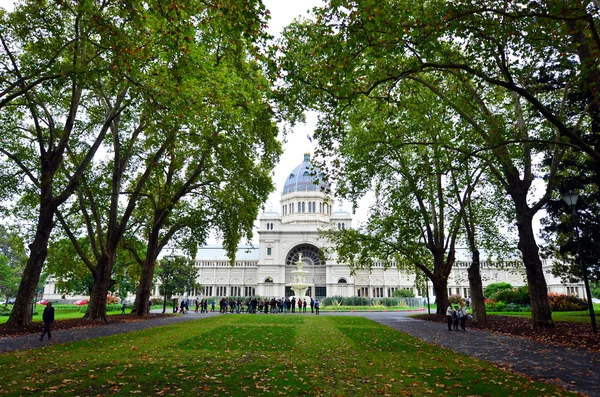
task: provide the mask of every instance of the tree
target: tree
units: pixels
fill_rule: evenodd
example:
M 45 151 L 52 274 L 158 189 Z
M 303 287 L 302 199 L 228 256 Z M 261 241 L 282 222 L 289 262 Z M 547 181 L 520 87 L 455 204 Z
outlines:
M 591 281 L 600 280 L 600 260 L 596 254 L 600 248 L 600 219 L 598 215 L 600 208 L 600 169 L 596 163 L 578 151 L 568 151 L 565 156 L 564 164 L 557 177 L 557 190 L 562 193 L 572 190 L 579 192 L 580 196 L 576 206 L 582 251 L 582 260 L 588 270 L 588 275 Z M 564 282 L 577 282 L 582 280 L 581 268 L 577 243 L 575 237 L 571 210 L 560 195 L 547 203 L 546 210 L 547 216 L 542 219 L 542 236 L 547 243 L 542 249 L 545 256 L 553 258 L 553 274 L 562 278 Z M 588 136 L 587 140 L 598 139 L 600 136 Z
M 198 284 L 196 280 L 199 270 L 195 265 L 195 262 L 183 257 L 167 257 L 159 261 L 156 273 L 157 278 L 161 283 L 159 290 L 164 297 L 163 306 L 163 314 L 166 310 L 166 301 L 170 298 L 171 294 L 176 293 L 182 295 L 197 288 Z
M 9 229 L 3 225 L 0 225 L 0 295 L 6 298 L 5 302 L 7 303 L 9 298 L 14 297 L 18 289 L 19 281 L 22 275 L 23 269 L 27 259 L 25 252 L 23 240 L 15 231 Z
M 337 156 L 329 168 L 323 165 L 324 171 L 334 175 L 337 183 L 336 194 L 355 203 L 367 190 L 375 191 L 377 203 L 370 210 L 369 223 L 354 230 L 333 231 L 327 234 L 335 244 L 339 259 L 354 267 L 369 267 L 376 258 L 412 270 L 415 266 L 426 274 L 433 284 L 438 304 L 438 314 L 444 314 L 448 299 L 447 279 L 455 260 L 455 250 L 463 215 L 463 209 L 456 197 L 464 198 L 463 187 L 456 191 L 457 186 L 449 182 L 460 157 L 459 150 L 446 150 L 452 140 L 456 125 L 451 114 L 445 112 L 431 92 L 417 84 L 400 86 L 392 99 L 379 92 L 372 97 L 354 98 L 351 106 L 333 110 L 335 120 L 323 117 L 315 134 L 320 144 L 320 151 L 324 157 Z M 470 186 L 464 189 L 468 191 L 474 187 Z
M 3 143 L 0 152 L 4 155 L 3 164 L 13 176 L 3 181 L 20 187 L 26 202 L 34 204 L 37 210 L 34 239 L 29 245 L 29 256 L 18 291 L 15 305 L 7 324 L 12 327 L 27 325 L 31 322 L 31 305 L 48 251 L 48 245 L 58 207 L 69 199 L 94 157 L 113 121 L 130 102 L 129 88 L 141 89 L 145 86 L 137 79 L 144 70 L 140 63 L 148 60 L 146 49 L 143 45 L 146 36 L 145 19 L 135 3 L 107 2 L 98 3 L 82 2 L 73 5 L 60 2 L 41 3 L 33 1 L 25 1 L 16 5 L 14 12 L 4 16 L 6 22 L 3 39 L 3 55 L 8 66 L 2 70 L 2 81 L 14 81 L 23 95 L 12 101 L 10 109 L 6 107 L 0 109 L 3 127 L 0 133 Z M 66 168 L 63 161 L 67 153 L 73 157 L 73 166 Z M 39 82 L 29 74 L 35 69 L 44 71 Z M 99 107 L 95 101 L 100 92 L 105 101 Z
M 161 251 L 172 239 L 181 244 L 189 256 L 193 258 L 199 244 L 203 243 L 210 230 L 217 230 L 223 239 L 223 244 L 233 263 L 237 244 L 244 238 L 250 238 L 254 221 L 273 186 L 270 174 L 281 152 L 280 144 L 276 139 L 277 129 L 273 122 L 273 112 L 269 103 L 270 89 L 258 62 L 250 57 L 262 58 L 255 48 L 264 37 L 262 33 L 266 11 L 260 2 L 232 2 L 236 6 L 225 9 L 219 6 L 207 8 L 212 24 L 202 28 L 205 40 L 190 52 L 194 61 L 182 64 L 181 73 L 195 76 L 186 87 L 185 96 L 177 108 L 184 117 L 162 126 L 162 132 L 169 137 L 164 154 L 154 160 L 157 164 L 141 192 L 141 198 L 133 212 L 129 230 L 121 241 L 143 268 L 132 313 L 142 316 L 146 315 L 157 258 Z M 145 247 L 141 253 L 131 242 L 139 239 L 145 240 Z M 198 29 L 204 25 L 199 20 Z
M 576 140 L 573 130 L 567 131 L 553 123 L 551 129 L 542 119 L 550 120 L 550 115 L 534 103 L 532 95 L 515 88 L 512 71 L 523 74 L 528 70 L 519 63 L 507 64 L 514 55 L 505 53 L 506 48 L 523 51 L 523 40 L 513 41 L 502 32 L 494 32 L 496 21 L 492 20 L 490 31 L 480 31 L 480 24 L 461 32 L 459 17 L 446 21 L 447 16 L 460 11 L 453 3 L 427 2 L 422 7 L 393 3 L 339 1 L 314 11 L 314 22 L 293 23 L 284 33 L 284 38 L 277 48 L 283 53 L 278 60 L 284 71 L 273 76 L 286 76 L 279 91 L 282 99 L 281 111 L 295 120 L 306 107 L 333 115 L 328 120 L 334 124 L 331 130 L 344 128 L 339 118 L 343 111 L 354 106 L 363 97 L 397 102 L 400 88 L 414 80 L 430 89 L 469 126 L 461 131 L 462 142 L 472 142 L 472 154 L 480 155 L 501 188 L 511 197 L 520 239 L 519 246 L 527 273 L 532 305 L 532 319 L 535 327 L 553 327 L 542 265 L 532 227 L 532 218 L 551 197 L 557 168 L 561 158 L 561 145 L 563 137 Z M 546 150 L 553 155 L 546 189 L 542 198 L 530 204 L 532 183 L 535 178 L 535 155 Z M 557 105 L 554 114 L 565 115 L 564 101 L 560 100 L 570 88 L 566 84 L 553 87 L 545 86 L 538 97 Z M 510 84 L 502 84 L 490 75 L 512 80 Z M 530 76 L 531 93 L 540 81 Z M 472 40 L 481 40 L 481 48 L 470 45 Z M 534 29 L 533 20 L 527 19 L 529 29 Z M 523 98 L 531 102 L 523 104 Z

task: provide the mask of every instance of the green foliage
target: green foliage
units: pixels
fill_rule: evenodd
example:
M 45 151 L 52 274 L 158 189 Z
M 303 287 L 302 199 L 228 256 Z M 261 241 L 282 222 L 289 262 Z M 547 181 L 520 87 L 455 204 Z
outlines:
M 507 304 L 525 305 L 529 305 L 530 299 L 527 285 L 516 288 L 512 289 L 504 288 L 499 289 L 493 294 L 488 298 L 496 301 L 501 301 Z
M 402 297 L 374 298 L 370 298 L 354 296 L 353 297 L 331 296 L 323 299 L 321 303 L 321 307 L 326 309 L 344 307 L 369 307 L 373 308 L 378 307 L 382 308 L 391 307 L 409 307 L 410 298 Z
M 498 290 L 503 289 L 511 289 L 513 288 L 511 284 L 506 282 L 500 282 L 498 283 L 494 283 L 490 284 L 484 288 L 484 294 L 488 299 L 498 291 Z
M 595 299 L 596 298 L 600 299 L 600 288 L 596 288 L 592 290 L 592 295 Z
M 415 297 L 414 291 L 411 289 L 398 289 L 394 291 L 393 296 L 396 297 L 408 297 L 412 298 Z
M 27 258 L 24 245 L 23 239 L 18 235 L 16 231 L 10 229 L 3 225 L 0 225 L 0 300 L 15 297 L 17 292 Z
M 449 295 L 448 298 L 448 302 L 454 306 L 455 305 L 459 305 L 460 303 L 465 301 L 462 297 L 461 295 L 456 294 L 454 295 Z
M 570 295 L 554 293 L 550 293 L 548 297 L 552 310 L 557 312 L 564 311 L 577 311 L 584 310 L 588 308 L 588 303 L 584 300 L 574 295 Z

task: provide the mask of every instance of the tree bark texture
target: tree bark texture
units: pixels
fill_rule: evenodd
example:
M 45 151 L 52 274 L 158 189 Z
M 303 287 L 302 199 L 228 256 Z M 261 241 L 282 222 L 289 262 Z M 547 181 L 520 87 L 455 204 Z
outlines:
M 29 246 L 30 254 L 21 280 L 12 312 L 6 324 L 7 327 L 19 327 L 30 326 L 32 322 L 32 304 L 36 294 L 37 286 L 39 282 L 42 269 L 48 253 L 48 245 L 50 236 L 54 225 L 53 220 L 55 209 L 54 204 L 49 200 L 43 200 L 40 205 L 39 214 L 35 237 L 33 241 Z
M 94 284 L 88 307 L 83 319 L 94 321 L 108 322 L 106 311 L 107 298 L 110 286 L 111 277 L 115 259 L 114 251 L 112 254 L 104 254 L 99 261 L 93 274 L 94 278 Z
M 472 257 L 472 262 L 468 269 L 468 275 L 470 291 L 473 320 L 474 322 L 485 323 L 487 320 L 487 316 L 486 309 L 480 270 L 480 251 L 474 250 Z
M 547 286 L 543 271 L 542 264 L 539 254 L 539 248 L 536 243 L 532 225 L 532 217 L 527 213 L 517 211 L 517 223 L 519 235 L 519 249 L 522 254 L 527 277 L 531 307 L 533 327 L 537 329 L 542 328 L 550 328 L 554 327 L 554 323 L 552 319 L 551 310 L 548 299 L 548 293 Z

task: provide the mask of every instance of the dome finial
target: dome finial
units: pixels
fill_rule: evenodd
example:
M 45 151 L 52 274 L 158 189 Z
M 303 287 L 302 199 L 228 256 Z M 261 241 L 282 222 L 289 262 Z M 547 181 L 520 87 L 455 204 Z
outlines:
M 304 162 L 310 162 L 310 154 L 309 152 L 305 152 L 304 155 Z

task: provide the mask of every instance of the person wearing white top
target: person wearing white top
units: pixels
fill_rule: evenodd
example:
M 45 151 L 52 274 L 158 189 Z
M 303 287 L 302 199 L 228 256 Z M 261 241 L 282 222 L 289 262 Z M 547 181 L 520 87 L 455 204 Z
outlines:
M 450 303 L 447 308 L 446 314 L 448 325 L 448 330 L 451 331 L 452 329 L 452 307 Z

